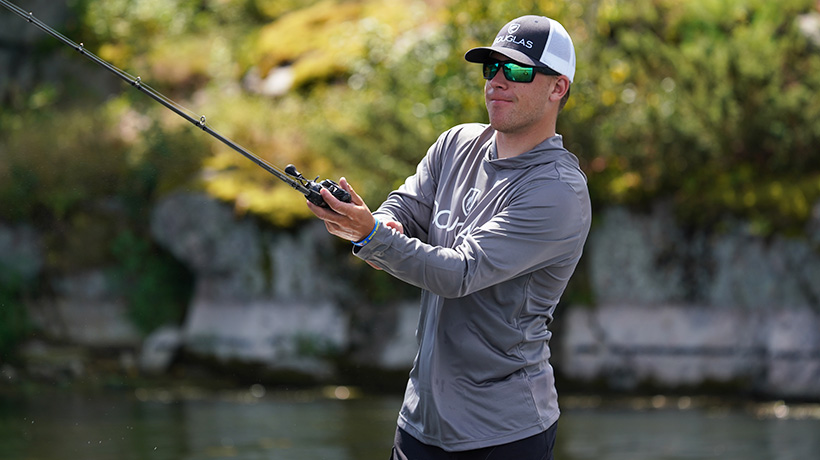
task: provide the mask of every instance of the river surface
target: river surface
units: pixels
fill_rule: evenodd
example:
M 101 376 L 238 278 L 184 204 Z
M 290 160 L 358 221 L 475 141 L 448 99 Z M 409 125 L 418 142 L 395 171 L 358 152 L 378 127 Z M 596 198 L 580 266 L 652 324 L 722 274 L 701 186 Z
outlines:
M 310 391 L 267 391 L 259 385 L 244 391 L 214 393 L 149 390 L 99 392 L 46 391 L 0 394 L 0 460 L 206 460 L 220 459 L 331 460 L 388 460 L 400 401 L 399 397 L 362 396 L 343 386 Z M 556 460 L 677 460 L 710 459 L 733 460 L 820 460 L 820 406 L 773 403 L 726 404 L 683 397 L 626 398 L 613 402 L 594 397 L 564 397 L 556 451 Z

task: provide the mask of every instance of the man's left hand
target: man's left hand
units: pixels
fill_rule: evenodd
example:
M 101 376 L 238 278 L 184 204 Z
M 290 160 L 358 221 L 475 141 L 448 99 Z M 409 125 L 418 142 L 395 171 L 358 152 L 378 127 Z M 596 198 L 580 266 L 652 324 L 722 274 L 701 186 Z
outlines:
M 308 207 L 316 216 L 324 221 L 328 232 L 338 237 L 352 241 L 359 241 L 368 236 L 375 226 L 375 219 L 366 204 L 350 185 L 345 178 L 341 178 L 339 182 L 340 187 L 350 193 L 351 199 L 350 203 L 343 202 L 334 197 L 327 189 L 322 188 L 320 192 L 323 199 L 329 208 L 324 208 L 307 201 Z

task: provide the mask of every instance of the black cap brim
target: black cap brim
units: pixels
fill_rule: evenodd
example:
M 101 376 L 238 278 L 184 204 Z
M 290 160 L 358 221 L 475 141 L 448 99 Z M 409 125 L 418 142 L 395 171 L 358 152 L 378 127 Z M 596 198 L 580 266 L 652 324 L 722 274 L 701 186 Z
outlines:
M 465 54 L 465 59 L 469 62 L 478 63 L 482 63 L 490 61 L 490 55 L 494 52 L 504 55 L 512 60 L 521 64 L 539 67 L 544 67 L 543 63 L 534 60 L 522 52 L 510 48 L 498 46 L 492 47 L 479 47 L 471 49 Z

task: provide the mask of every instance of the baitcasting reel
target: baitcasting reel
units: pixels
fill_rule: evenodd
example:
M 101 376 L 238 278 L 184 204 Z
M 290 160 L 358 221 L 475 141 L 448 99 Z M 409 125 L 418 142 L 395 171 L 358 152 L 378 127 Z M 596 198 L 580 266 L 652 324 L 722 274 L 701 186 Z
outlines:
M 311 203 L 321 207 L 328 208 L 327 204 L 321 196 L 320 191 L 323 188 L 329 190 L 334 197 L 343 202 L 350 202 L 351 198 L 350 194 L 339 186 L 337 183 L 329 179 L 325 179 L 320 182 L 318 176 L 312 181 L 307 179 L 296 169 L 294 165 L 290 164 L 285 169 L 285 173 L 292 177 L 301 184 L 303 188 L 299 189 Z

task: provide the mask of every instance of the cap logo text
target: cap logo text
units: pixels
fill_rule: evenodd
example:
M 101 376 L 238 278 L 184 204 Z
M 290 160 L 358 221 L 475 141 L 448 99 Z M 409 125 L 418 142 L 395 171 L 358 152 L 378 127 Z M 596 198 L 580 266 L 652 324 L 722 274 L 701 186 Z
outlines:
M 515 34 L 520 30 L 521 24 L 517 23 L 513 23 L 508 26 L 507 35 L 498 35 L 495 39 L 493 45 L 497 44 L 500 42 L 507 42 L 511 43 L 528 48 L 528 49 L 532 49 L 534 44 L 531 40 L 525 40 L 524 38 L 518 39 Z
M 511 34 L 507 34 L 506 36 L 500 35 L 496 37 L 494 41 L 494 45 L 500 42 L 508 42 L 525 47 L 529 49 L 533 48 L 534 44 L 532 40 L 525 40 L 524 38 L 518 39 L 515 35 Z

